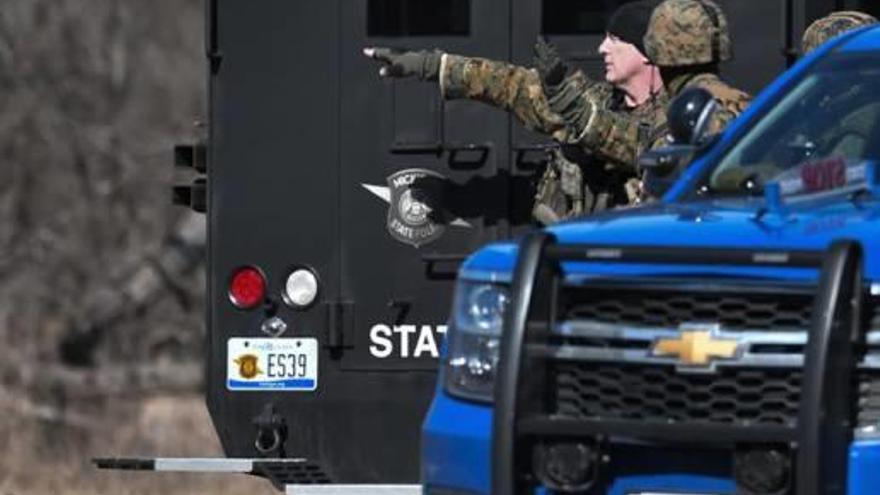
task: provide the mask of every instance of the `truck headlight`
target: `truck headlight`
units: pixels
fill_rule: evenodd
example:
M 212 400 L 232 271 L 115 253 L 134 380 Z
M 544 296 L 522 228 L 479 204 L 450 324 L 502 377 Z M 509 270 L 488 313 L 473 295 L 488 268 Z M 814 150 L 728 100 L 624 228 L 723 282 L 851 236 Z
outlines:
M 448 350 L 444 373 L 444 385 L 448 393 L 459 397 L 486 402 L 492 402 L 495 377 L 498 365 L 501 329 L 503 320 L 510 298 L 507 287 L 489 283 L 459 282 L 454 300 L 452 317 L 448 337 Z

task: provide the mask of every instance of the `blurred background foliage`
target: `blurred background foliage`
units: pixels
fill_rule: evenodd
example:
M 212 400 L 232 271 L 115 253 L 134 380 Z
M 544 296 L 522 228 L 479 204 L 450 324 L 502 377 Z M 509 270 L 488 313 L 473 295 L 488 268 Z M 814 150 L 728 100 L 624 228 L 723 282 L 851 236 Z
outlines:
M 209 476 L 97 472 L 89 463 L 89 457 L 104 455 L 221 455 L 201 394 L 204 272 L 201 262 L 205 218 L 170 204 L 170 185 L 183 178 L 172 167 L 172 145 L 203 138 L 206 107 L 202 0 L 4 0 L 0 6 L 0 442 L 6 454 L 0 458 L 0 495 L 35 493 L 213 493 L 246 489 L 250 493 L 274 493 L 265 481 Z

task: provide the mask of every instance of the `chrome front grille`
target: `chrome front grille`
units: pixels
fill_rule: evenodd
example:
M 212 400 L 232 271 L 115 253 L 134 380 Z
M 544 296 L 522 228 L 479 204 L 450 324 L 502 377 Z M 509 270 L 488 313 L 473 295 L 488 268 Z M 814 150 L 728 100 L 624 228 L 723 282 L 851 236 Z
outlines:
M 615 289 L 577 289 L 567 303 L 566 316 L 567 320 L 581 320 L 637 326 L 674 328 L 683 322 L 708 322 L 719 323 L 727 330 L 750 329 L 769 329 L 780 330 L 809 328 L 813 298 L 811 294 L 777 292 L 759 293 L 739 293 L 735 291 L 726 292 L 688 293 L 665 290 L 648 291 Z
M 670 290 L 644 290 L 637 287 L 585 289 L 566 287 L 561 314 L 546 340 L 530 346 L 532 353 L 550 358 L 549 376 L 555 386 L 551 413 L 569 419 L 609 419 L 664 423 L 705 423 L 744 426 L 756 425 L 795 426 L 797 418 L 804 357 L 814 296 L 801 292 L 757 292 L 713 290 L 694 294 Z M 859 352 L 857 425 L 861 430 L 870 427 L 880 436 L 880 304 L 871 297 L 865 299 L 865 345 Z M 736 355 L 729 359 L 716 359 L 708 366 L 684 366 L 678 357 L 659 355 L 653 351 L 657 340 L 678 337 L 683 323 L 698 323 L 716 327 L 712 336 L 739 342 Z
M 576 419 L 621 419 L 661 423 L 706 422 L 739 425 L 768 425 L 795 426 L 797 417 L 801 377 L 800 372 L 780 369 L 758 370 L 729 368 L 720 370 L 715 374 L 690 374 L 677 372 L 674 367 L 632 364 L 616 365 L 592 363 L 559 363 L 555 368 L 558 416 Z
M 651 351 L 655 343 L 662 339 L 673 339 L 680 335 L 680 328 L 643 327 L 586 321 L 574 321 L 570 320 L 556 325 L 548 344 L 532 346 L 533 350 L 551 358 L 566 360 L 584 360 L 602 362 L 621 362 L 676 366 L 679 362 L 675 357 L 657 355 Z M 734 331 L 723 328 L 712 333 L 716 339 L 735 340 L 740 345 L 736 358 L 715 361 L 709 369 L 689 369 L 684 365 L 685 371 L 710 371 L 717 367 L 731 367 L 756 366 L 780 368 L 797 368 L 803 365 L 803 352 L 807 339 L 806 329 L 777 332 L 757 329 Z M 706 322 L 705 328 L 714 326 Z
M 866 370 L 862 369 L 857 375 L 858 387 L 857 424 L 859 429 L 864 436 L 880 436 L 880 375 L 874 370 Z

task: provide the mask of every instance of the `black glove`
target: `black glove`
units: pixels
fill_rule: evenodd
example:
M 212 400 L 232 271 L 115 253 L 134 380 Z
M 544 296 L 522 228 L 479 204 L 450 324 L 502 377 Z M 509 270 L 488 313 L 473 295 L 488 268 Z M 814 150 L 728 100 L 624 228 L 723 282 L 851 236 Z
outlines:
M 394 77 L 398 78 L 414 76 L 427 81 L 437 81 L 439 77 L 440 65 L 443 52 L 437 50 L 429 51 L 408 51 L 383 47 L 373 47 L 363 49 L 364 54 L 373 59 L 380 61 L 383 65 L 379 72 L 381 77 Z
M 568 71 L 568 67 L 561 59 L 555 46 L 548 43 L 544 38 L 539 36 L 534 46 L 534 63 L 543 83 L 545 90 L 545 95 L 552 96 L 556 91 L 559 85 L 565 77 Z

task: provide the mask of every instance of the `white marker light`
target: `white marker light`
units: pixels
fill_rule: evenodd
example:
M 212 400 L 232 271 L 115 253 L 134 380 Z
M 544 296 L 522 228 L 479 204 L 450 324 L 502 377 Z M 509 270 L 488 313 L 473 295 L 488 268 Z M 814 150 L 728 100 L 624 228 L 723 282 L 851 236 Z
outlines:
M 306 307 L 313 303 L 317 296 L 318 292 L 318 281 L 314 273 L 307 269 L 297 269 L 288 276 L 285 286 L 284 299 L 287 304 L 296 307 Z

